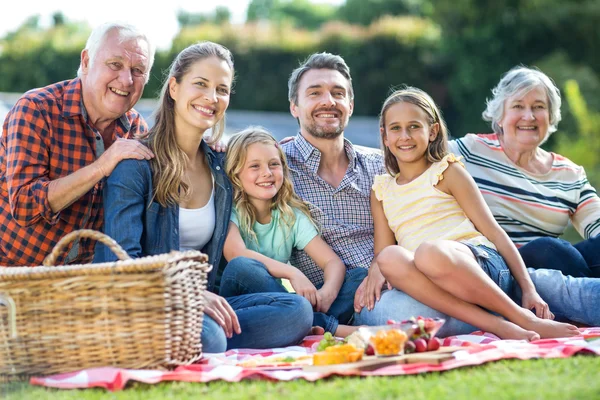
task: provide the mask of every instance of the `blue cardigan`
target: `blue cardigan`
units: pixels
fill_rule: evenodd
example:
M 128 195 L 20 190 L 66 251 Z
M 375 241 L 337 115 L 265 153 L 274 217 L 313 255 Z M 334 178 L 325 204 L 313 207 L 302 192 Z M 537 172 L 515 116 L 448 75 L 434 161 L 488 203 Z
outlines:
M 149 161 L 128 159 L 120 162 L 108 178 L 103 192 L 104 202 L 104 232 L 120 244 L 130 257 L 135 258 L 166 253 L 179 249 L 179 205 L 164 207 L 155 201 L 150 201 L 153 197 L 152 173 Z M 207 157 L 214 179 L 216 223 L 212 238 L 201 251 L 208 255 L 213 268 L 208 277 L 208 290 L 215 290 L 219 266 L 222 258 L 222 252 L 229 225 L 232 203 L 232 189 L 231 184 L 224 170 L 225 153 L 214 152 L 203 140 L 201 146 Z M 96 247 L 94 262 L 115 261 L 117 257 L 105 246 L 99 243 Z

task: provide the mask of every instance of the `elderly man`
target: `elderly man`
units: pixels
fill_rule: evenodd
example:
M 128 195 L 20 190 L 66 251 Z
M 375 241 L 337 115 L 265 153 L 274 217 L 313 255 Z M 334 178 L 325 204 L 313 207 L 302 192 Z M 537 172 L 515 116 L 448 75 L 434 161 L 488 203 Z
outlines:
M 140 143 L 129 138 L 147 131 L 147 126 L 140 114 L 132 109 L 141 96 L 153 63 L 155 49 L 146 36 L 129 25 L 110 23 L 99 26 L 92 32 L 81 55 L 81 64 L 76 78 L 29 91 L 20 98 L 5 119 L 0 145 L 0 265 L 9 266 L 39 265 L 60 239 L 69 232 L 83 228 L 101 230 L 103 221 L 102 195 L 103 179 L 108 176 L 119 161 L 126 158 L 149 159 L 154 155 Z M 95 243 L 84 239 L 71 245 L 58 262 L 62 264 L 91 262 Z

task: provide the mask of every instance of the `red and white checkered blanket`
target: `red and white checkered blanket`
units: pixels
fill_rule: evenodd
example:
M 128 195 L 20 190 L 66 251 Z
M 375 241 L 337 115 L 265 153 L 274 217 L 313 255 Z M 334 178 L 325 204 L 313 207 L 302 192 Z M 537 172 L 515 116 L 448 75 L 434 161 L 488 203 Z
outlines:
M 482 332 L 445 338 L 443 342 L 443 346 L 460 346 L 465 348 L 454 353 L 454 359 L 437 364 L 399 364 L 385 367 L 372 371 L 352 371 L 322 372 L 306 371 L 300 368 L 294 369 L 267 370 L 258 368 L 244 368 L 235 364 L 250 357 L 278 355 L 295 357 L 313 352 L 312 346 L 320 340 L 322 336 L 308 336 L 300 346 L 262 350 L 240 349 L 218 354 L 206 354 L 200 364 L 179 367 L 173 371 L 145 370 L 131 370 L 115 368 L 97 368 L 46 377 L 34 378 L 30 380 L 32 384 L 64 389 L 102 387 L 112 391 L 122 390 L 128 381 L 132 380 L 150 384 L 166 381 L 208 382 L 218 380 L 236 382 L 246 379 L 264 379 L 284 381 L 299 379 L 313 381 L 334 375 L 373 376 L 406 375 L 434 371 L 444 371 L 461 367 L 477 365 L 502 359 L 563 358 L 583 352 L 600 356 L 600 328 L 580 328 L 581 335 L 573 338 L 539 340 L 531 343 L 512 340 L 502 340 L 491 334 Z

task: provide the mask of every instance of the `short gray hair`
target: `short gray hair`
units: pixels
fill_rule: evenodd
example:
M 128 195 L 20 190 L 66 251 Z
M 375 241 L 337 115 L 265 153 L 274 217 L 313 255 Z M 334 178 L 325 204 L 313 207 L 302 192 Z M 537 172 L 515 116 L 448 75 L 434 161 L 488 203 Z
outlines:
M 87 40 L 84 50 L 87 50 L 90 63 L 94 62 L 97 51 L 99 50 L 106 38 L 113 30 L 117 30 L 119 34 L 119 38 L 121 42 L 134 39 L 140 39 L 145 41 L 148 45 L 148 65 L 145 82 L 147 83 L 149 79 L 152 66 L 154 62 L 156 47 L 148 38 L 145 34 L 138 30 L 138 28 L 130 24 L 117 22 L 110 22 L 97 26 L 91 33 Z M 82 65 L 80 64 L 77 73 L 78 78 L 82 76 Z
M 331 69 L 339 72 L 347 79 L 349 86 L 349 94 L 351 101 L 354 97 L 354 95 L 351 76 L 349 67 L 341 56 L 325 52 L 320 53 L 315 53 L 310 56 L 297 68 L 293 71 L 288 81 L 288 99 L 295 104 L 297 104 L 299 83 L 304 73 L 312 69 Z
M 531 68 L 521 65 L 513 68 L 504 75 L 498 84 L 492 91 L 494 97 L 486 100 L 486 109 L 482 114 L 483 120 L 491 122 L 491 126 L 494 132 L 501 135 L 503 132 L 499 124 L 504 115 L 504 108 L 506 100 L 514 96 L 524 96 L 531 90 L 538 87 L 543 88 L 547 95 L 548 99 L 550 125 L 546 139 L 551 134 L 557 130 L 557 126 L 561 119 L 561 98 L 560 91 L 551 78 L 536 68 Z

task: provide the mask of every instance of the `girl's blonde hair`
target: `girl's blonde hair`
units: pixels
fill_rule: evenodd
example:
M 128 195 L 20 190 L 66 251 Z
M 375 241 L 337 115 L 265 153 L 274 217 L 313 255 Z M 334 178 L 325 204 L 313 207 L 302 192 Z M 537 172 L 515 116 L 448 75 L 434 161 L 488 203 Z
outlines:
M 256 209 L 250 202 L 247 195 L 244 191 L 239 176 L 243 169 L 246 161 L 248 148 L 253 144 L 258 143 L 274 146 L 278 151 L 283 171 L 283 180 L 281 188 L 273 198 L 270 206 L 271 210 L 277 209 L 281 215 L 281 219 L 288 229 L 288 235 L 297 220 L 293 209 L 297 209 L 306 215 L 313 223 L 307 203 L 300 199 L 294 191 L 285 154 L 276 140 L 267 130 L 261 127 L 248 127 L 232 137 L 229 142 L 225 169 L 233 187 L 233 202 L 236 207 L 240 231 L 257 243 L 256 235 L 252 228 L 256 220 Z
M 431 127 L 434 123 L 439 123 L 439 130 L 434 141 L 430 142 L 427 149 L 427 158 L 429 162 L 436 162 L 441 161 L 448 151 L 448 130 L 445 122 L 438 107 L 430 96 L 422 90 L 411 86 L 404 86 L 400 89 L 395 91 L 384 101 L 380 115 L 380 124 L 381 142 L 386 169 L 392 176 L 396 176 L 400 171 L 396 158 L 384 144 L 386 132 L 385 127 L 386 123 L 385 119 L 386 113 L 390 107 L 396 104 L 404 102 L 412 104 L 422 109 L 426 114 L 428 118 L 428 122 Z
M 196 62 L 215 56 L 226 63 L 234 74 L 233 56 L 229 50 L 220 44 L 206 41 L 190 45 L 179 53 L 171 65 L 162 87 L 157 109 L 154 114 L 155 123 L 146 136 L 142 137 L 143 141 L 154 153 L 155 157 L 150 160 L 153 176 L 154 198 L 163 206 L 177 204 L 190 195 L 190 186 L 183 179 L 185 166 L 189 159 L 177 143 L 175 131 L 175 102 L 169 94 L 169 84 L 170 78 L 174 77 L 177 83 L 181 83 L 182 79 Z M 212 127 L 212 135 L 206 142 L 215 143 L 219 141 L 223 134 L 225 126 L 225 116 Z

